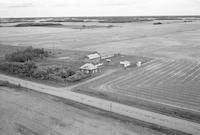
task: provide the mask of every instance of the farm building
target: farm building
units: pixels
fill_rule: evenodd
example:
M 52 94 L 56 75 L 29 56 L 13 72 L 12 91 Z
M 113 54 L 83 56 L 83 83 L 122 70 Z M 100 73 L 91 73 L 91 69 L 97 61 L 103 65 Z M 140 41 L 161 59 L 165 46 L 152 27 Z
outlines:
M 80 67 L 80 71 L 84 73 L 91 74 L 97 73 L 99 71 L 98 66 L 91 63 L 87 63 L 85 64 Z
M 106 59 L 106 62 L 111 62 L 113 60 L 109 59 Z
M 86 56 L 85 57 L 84 61 L 86 62 L 84 63 L 91 63 L 96 64 L 100 63 L 101 57 L 101 55 L 100 54 L 96 52 L 97 53 L 90 54 Z
M 141 67 L 142 66 L 142 62 L 140 61 L 139 61 L 136 63 L 137 67 Z
M 120 65 L 121 65 L 126 68 L 127 67 L 128 67 L 132 64 L 128 61 L 120 61 Z

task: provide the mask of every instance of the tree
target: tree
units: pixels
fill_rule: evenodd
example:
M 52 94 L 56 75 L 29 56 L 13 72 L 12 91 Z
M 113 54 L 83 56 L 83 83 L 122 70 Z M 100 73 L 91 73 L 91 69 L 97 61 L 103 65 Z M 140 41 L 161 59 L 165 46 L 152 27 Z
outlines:
M 19 51 L 15 52 L 14 52 L 10 54 L 6 54 L 5 57 L 6 60 L 12 62 L 24 62 L 32 60 L 41 58 L 46 57 L 48 57 L 48 52 L 46 51 L 43 50 L 45 49 L 34 49 L 31 47 L 30 47 L 22 51 L 17 50 Z

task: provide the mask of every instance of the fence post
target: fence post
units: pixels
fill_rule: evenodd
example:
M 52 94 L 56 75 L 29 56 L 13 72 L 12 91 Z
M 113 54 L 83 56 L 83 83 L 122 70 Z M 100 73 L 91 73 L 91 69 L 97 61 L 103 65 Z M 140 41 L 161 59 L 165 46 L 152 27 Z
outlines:
M 112 112 L 112 109 L 111 111 L 112 107 L 112 102 L 110 102 L 110 112 Z

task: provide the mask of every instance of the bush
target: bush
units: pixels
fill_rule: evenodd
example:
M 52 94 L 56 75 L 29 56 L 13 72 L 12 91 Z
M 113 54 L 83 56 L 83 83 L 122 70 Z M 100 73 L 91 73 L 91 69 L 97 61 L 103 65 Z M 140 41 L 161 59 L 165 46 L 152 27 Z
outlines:
M 4 87 L 15 88 L 20 88 L 22 86 L 18 85 L 12 84 L 7 81 L 1 81 L 0 79 L 0 86 Z
M 49 74 L 49 80 L 51 80 L 59 82 L 63 82 L 64 84 L 65 80 L 64 79 L 59 76 L 58 76 L 54 74 Z
M 34 62 L 29 62 L 29 61 L 25 63 L 12 62 L 8 62 L 2 63 L 0 65 L 0 70 L 6 72 L 8 72 L 14 74 L 19 74 L 19 76 L 25 77 L 23 76 L 30 77 L 31 77 L 34 71 L 37 67 Z
M 37 79 L 46 80 L 50 79 L 49 78 L 47 70 L 43 68 L 37 68 L 33 73 L 33 77 Z
M 75 74 L 75 73 L 76 72 L 71 69 L 61 69 L 58 74 L 60 76 L 65 79 L 66 78 L 67 78 Z
M 73 75 L 71 76 L 66 79 L 67 82 L 76 82 L 84 79 L 89 77 L 90 75 L 82 73 L 83 72 L 78 71 Z
M 159 22 L 155 22 L 155 23 L 152 24 L 154 25 L 161 25 L 163 23 Z
M 45 49 L 34 49 L 31 47 L 28 48 L 22 51 L 13 52 L 13 53 L 5 55 L 5 59 L 8 61 L 13 62 L 24 62 L 29 61 L 40 58 L 47 57 L 48 57 L 48 52 L 46 51 L 43 50 Z
M 40 67 L 35 70 L 32 76 L 33 77 L 37 79 L 46 80 L 52 80 L 60 82 L 64 82 L 66 79 L 67 78 L 75 74 L 75 70 L 74 72 L 72 69 L 64 67 L 61 67 L 53 65 L 49 67 Z

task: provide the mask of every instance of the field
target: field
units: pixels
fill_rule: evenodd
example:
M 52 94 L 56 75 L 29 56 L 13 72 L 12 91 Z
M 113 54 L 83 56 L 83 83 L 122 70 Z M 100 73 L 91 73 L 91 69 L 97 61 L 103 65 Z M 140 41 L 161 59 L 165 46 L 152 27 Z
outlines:
M 90 51 L 99 51 L 103 56 L 118 53 L 134 56 L 142 56 L 150 58 L 152 60 L 139 68 L 133 67 L 125 70 L 123 69 L 119 69 L 115 72 L 94 81 L 89 81 L 89 83 L 76 87 L 74 91 L 104 98 L 118 102 L 164 114 L 200 123 L 200 37 L 200 20 L 194 20 L 191 22 L 185 22 L 182 20 L 158 20 L 154 21 L 125 23 L 108 23 L 86 22 L 60 22 L 64 25 L 72 26 L 76 25 L 77 29 L 66 27 L 0 27 L 0 44 L 7 46 L 32 46 L 40 49 L 41 47 L 54 50 L 60 49 L 61 50 L 67 49 L 79 52 Z M 82 25 L 98 26 L 98 28 L 86 29 L 79 29 L 79 26 L 84 26 Z M 163 23 L 160 25 L 153 25 L 153 23 L 158 21 Z M 115 26 L 111 28 L 99 27 L 102 26 L 108 26 L 112 25 Z M 47 63 L 54 63 L 56 61 L 47 61 Z M 65 57 L 68 55 L 61 55 L 58 57 Z M 104 125 L 106 122 L 100 124 Z M 45 63 L 40 63 L 45 65 Z
M 40 27 L 0 27 L 0 43 L 5 45 L 28 46 L 50 48 L 75 50 L 98 51 L 103 54 L 110 54 L 118 52 L 131 55 L 133 54 L 137 55 L 137 54 L 154 57 L 186 58 L 199 58 L 200 56 L 199 52 L 200 48 L 199 44 L 200 42 L 199 35 L 200 37 L 200 21 L 196 21 L 185 23 L 182 21 L 167 21 L 162 21 L 165 22 L 161 25 L 152 25 L 153 22 L 129 23 L 123 23 L 111 24 L 116 27 L 109 28 L 87 29 L 82 30 L 80 29 L 62 28 Z M 91 22 L 85 23 L 77 22 L 76 25 L 110 25 L 108 24 L 100 24 L 95 22 Z M 74 23 L 64 23 L 62 24 L 69 25 L 74 25 Z
M 150 65 L 136 71 L 130 71 L 130 73 L 126 74 L 119 78 L 111 81 L 111 83 L 107 83 L 105 87 L 111 87 L 111 91 L 115 93 L 120 94 L 136 97 L 149 100 L 153 100 L 159 102 L 166 102 L 164 103 L 175 105 L 189 109 L 192 109 L 200 112 L 200 89 L 199 91 L 200 85 L 200 63 L 196 63 L 184 60 L 179 60 L 175 61 L 153 61 Z
M 179 135 L 183 135 L 183 133 L 178 132 L 174 131 L 170 131 L 165 128 L 158 128 L 150 124 L 146 124 L 140 121 L 134 120 L 129 120 L 126 118 L 120 118 L 120 116 L 111 115 L 105 112 L 76 103 L 62 99 L 26 90 L 27 89 L 15 89 L 3 87 L 0 87 L 0 135 L 8 135 L 12 134 L 19 135 L 75 135 L 101 135 L 103 134 L 108 135 L 112 134 L 121 135 L 133 135 L 137 134 L 146 135 L 162 135 L 166 134 Z
M 146 64 L 140 68 L 132 68 L 125 70 L 118 71 L 110 75 L 80 87 L 76 88 L 76 91 L 84 93 L 91 94 L 98 96 L 101 96 L 108 99 L 112 99 L 116 101 L 131 105 L 137 105 L 141 108 L 142 107 L 147 108 L 154 111 L 158 111 L 165 114 L 188 119 L 198 122 L 200 122 L 200 116 L 199 118 L 200 110 L 200 63 L 195 61 L 181 59 L 177 60 L 166 59 L 162 60 L 153 60 Z M 184 112 L 189 112 L 194 113 L 194 117 L 189 116 L 185 114 L 181 114 L 179 111 L 174 113 L 172 108 L 175 108 Z M 171 110 L 166 111 L 165 108 L 171 108 Z M 162 106 L 160 110 L 158 106 Z

